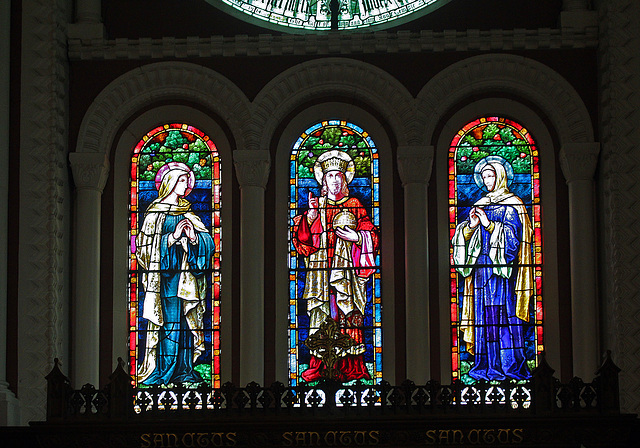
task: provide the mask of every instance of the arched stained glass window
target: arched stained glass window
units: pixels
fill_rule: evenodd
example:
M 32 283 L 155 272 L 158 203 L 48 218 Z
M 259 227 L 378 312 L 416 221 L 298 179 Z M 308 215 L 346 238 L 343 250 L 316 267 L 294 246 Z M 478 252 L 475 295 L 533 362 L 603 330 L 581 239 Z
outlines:
M 378 155 L 374 142 L 363 129 L 354 124 L 338 120 L 330 120 L 318 123 L 306 130 L 293 146 L 290 159 L 289 246 L 290 305 L 289 310 L 289 380 L 291 385 L 315 382 L 324 378 L 336 379 L 344 383 L 361 380 L 370 384 L 380 381 L 382 374 L 382 320 L 381 316 L 379 190 Z
M 502 117 L 484 117 L 466 124 L 451 141 L 449 156 L 449 202 L 451 286 L 452 363 L 453 377 L 469 385 L 477 381 L 528 380 L 536 363 L 536 357 L 543 349 L 542 267 L 541 210 L 538 159 L 538 150 L 531 135 L 522 125 Z
M 220 315 L 221 203 L 220 162 L 216 146 L 203 132 L 187 124 L 172 123 L 150 130 L 134 148 L 131 159 L 130 184 L 130 258 L 129 277 L 130 373 L 137 388 L 156 385 L 179 385 L 193 386 L 204 383 L 216 388 L 220 386 Z

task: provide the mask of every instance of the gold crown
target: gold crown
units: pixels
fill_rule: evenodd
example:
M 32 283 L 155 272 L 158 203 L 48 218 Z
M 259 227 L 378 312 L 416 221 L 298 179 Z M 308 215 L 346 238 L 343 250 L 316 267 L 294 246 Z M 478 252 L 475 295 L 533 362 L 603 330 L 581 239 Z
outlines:
M 335 157 L 326 160 L 321 163 L 323 174 L 328 172 L 337 170 L 343 173 L 346 173 L 349 162 L 346 160 Z

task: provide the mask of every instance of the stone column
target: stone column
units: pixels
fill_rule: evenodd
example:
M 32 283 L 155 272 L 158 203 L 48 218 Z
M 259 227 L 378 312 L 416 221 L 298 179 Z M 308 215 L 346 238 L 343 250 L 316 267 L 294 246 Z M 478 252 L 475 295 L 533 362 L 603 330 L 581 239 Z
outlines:
M 75 23 L 69 25 L 68 33 L 69 39 L 78 39 L 87 40 L 100 39 L 104 38 L 105 34 L 104 26 L 101 21 L 101 0 L 76 0 L 75 5 Z
M 399 172 L 404 191 L 406 301 L 406 349 L 407 377 L 417 383 L 425 383 L 430 377 L 429 274 L 427 188 L 431 174 L 434 151 L 433 146 L 404 146 L 398 148 L 397 160 Z
M 76 153 L 69 155 L 74 180 L 76 188 L 74 250 L 74 276 L 75 298 L 72 304 L 72 364 L 70 373 L 73 386 L 77 388 L 89 382 L 99 388 L 99 318 L 100 292 L 100 246 L 101 224 L 101 195 L 107 179 L 109 168 L 109 163 L 104 153 Z
M 569 194 L 570 245 L 572 305 L 573 375 L 589 381 L 593 378 L 600 361 L 599 332 L 599 312 L 596 275 L 596 242 L 594 185 L 593 178 L 597 164 L 600 147 L 599 143 L 577 143 L 563 145 L 559 155 L 561 167 L 568 186 Z
M 10 90 L 10 11 L 11 1 L 0 2 L 0 426 L 10 426 L 19 424 L 19 419 L 17 403 L 15 396 L 8 388 L 6 368 L 7 346 L 7 303 L 8 299 L 7 290 L 8 224 L 9 199 L 8 194 L 9 141 L 10 119 L 10 102 L 9 98 Z
M 270 170 L 270 153 L 265 150 L 235 150 L 233 154 L 236 173 L 241 191 L 240 242 L 240 362 L 240 385 L 243 386 L 252 381 L 263 384 L 264 378 L 264 214 L 264 193 Z

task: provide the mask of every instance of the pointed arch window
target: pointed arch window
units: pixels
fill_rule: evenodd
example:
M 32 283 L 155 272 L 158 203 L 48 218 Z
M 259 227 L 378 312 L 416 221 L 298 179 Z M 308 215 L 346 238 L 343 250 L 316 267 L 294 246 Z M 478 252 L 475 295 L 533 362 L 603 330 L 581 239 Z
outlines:
M 368 133 L 355 124 L 339 120 L 329 120 L 315 124 L 302 133 L 291 150 L 289 180 L 289 326 L 288 330 L 289 352 L 289 381 L 291 385 L 315 382 L 323 378 L 333 378 L 345 383 L 361 380 L 372 384 L 382 379 L 382 313 L 381 296 L 378 151 Z
M 542 207 L 540 198 L 539 160 L 538 149 L 530 133 L 520 124 L 504 117 L 486 116 L 470 122 L 460 129 L 451 142 L 448 161 L 449 178 L 450 301 L 453 379 L 470 385 L 479 380 L 495 381 L 510 380 L 522 381 L 529 379 L 536 364 L 537 355 L 543 351 L 542 260 Z
M 143 136 L 132 152 L 130 170 L 129 225 L 129 343 L 130 373 L 137 388 L 159 385 L 193 385 L 204 384 L 220 387 L 220 322 L 221 198 L 221 178 L 220 159 L 215 145 L 201 130 L 184 123 L 170 123 L 153 129 Z

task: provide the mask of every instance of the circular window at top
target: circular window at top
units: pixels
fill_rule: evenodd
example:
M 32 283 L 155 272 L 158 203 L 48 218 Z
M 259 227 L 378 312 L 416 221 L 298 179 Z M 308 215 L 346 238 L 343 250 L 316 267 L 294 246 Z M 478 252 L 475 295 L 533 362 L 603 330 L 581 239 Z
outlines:
M 451 0 L 206 0 L 211 4 L 247 21 L 257 25 L 281 31 L 299 32 L 304 31 L 327 31 L 332 29 L 349 30 L 380 29 L 398 25 L 423 15 Z

